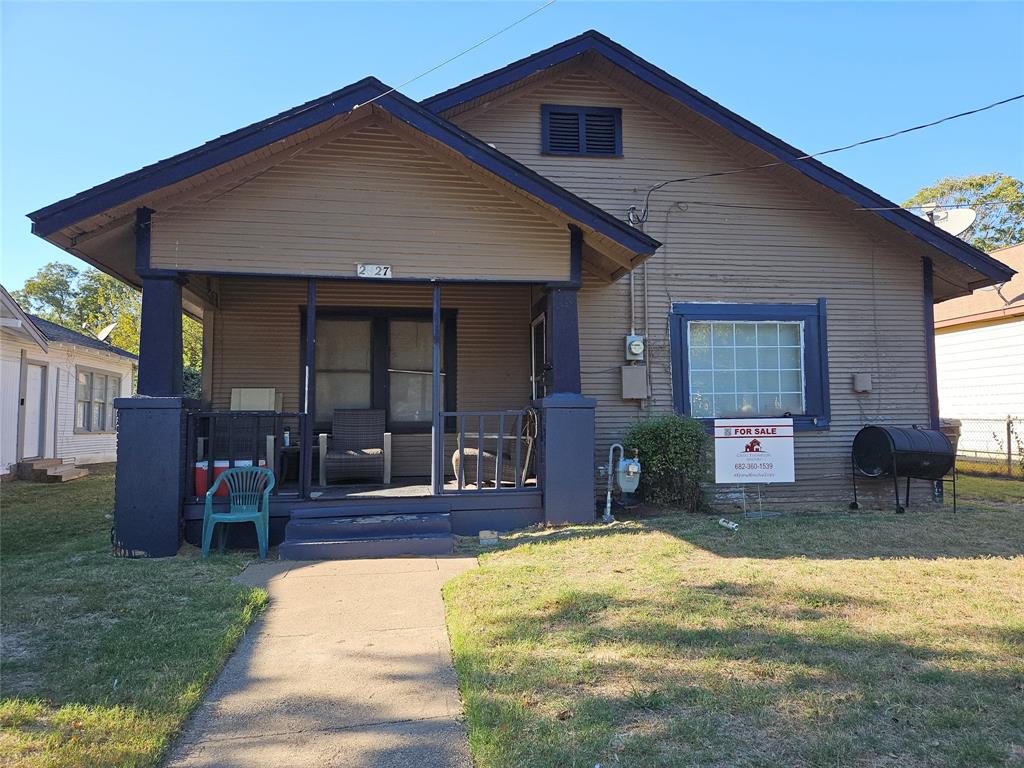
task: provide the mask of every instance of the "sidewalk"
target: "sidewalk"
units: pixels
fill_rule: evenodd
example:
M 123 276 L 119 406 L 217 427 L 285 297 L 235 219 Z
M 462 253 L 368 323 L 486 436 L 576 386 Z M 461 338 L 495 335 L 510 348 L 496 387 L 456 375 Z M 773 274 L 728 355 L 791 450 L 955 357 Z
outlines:
M 439 589 L 445 581 L 475 566 L 474 558 L 438 558 L 269 563 L 252 566 L 242 576 L 247 583 L 266 587 L 271 600 L 267 613 L 247 634 L 170 753 L 166 765 L 176 768 L 272 766 L 283 768 L 313 766 L 383 768 L 414 766 L 465 768 L 471 767 Z

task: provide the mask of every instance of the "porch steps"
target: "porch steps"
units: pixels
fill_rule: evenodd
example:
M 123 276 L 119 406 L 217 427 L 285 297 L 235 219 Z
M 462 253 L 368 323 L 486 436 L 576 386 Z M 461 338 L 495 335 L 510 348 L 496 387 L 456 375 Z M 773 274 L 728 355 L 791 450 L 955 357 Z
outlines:
M 429 556 L 449 554 L 454 550 L 449 510 L 444 505 L 398 503 L 390 505 L 369 505 L 365 507 L 330 507 L 294 510 L 285 530 L 285 540 L 278 549 L 282 560 L 352 559 L 409 556 Z
M 82 478 L 89 475 L 89 469 L 84 467 L 78 467 L 74 465 L 73 460 L 52 458 L 50 459 L 39 459 L 24 461 L 17 464 L 16 474 L 18 479 L 37 482 L 62 483 Z

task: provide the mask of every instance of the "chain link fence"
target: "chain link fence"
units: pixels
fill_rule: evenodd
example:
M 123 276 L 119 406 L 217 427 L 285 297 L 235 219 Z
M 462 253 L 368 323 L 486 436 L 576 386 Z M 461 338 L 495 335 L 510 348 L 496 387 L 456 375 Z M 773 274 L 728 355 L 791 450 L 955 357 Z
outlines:
M 962 472 L 1010 477 L 1024 479 L 1024 418 L 1008 416 L 1001 418 L 943 418 L 943 429 L 952 439 L 956 432 L 956 425 L 959 424 L 959 436 L 957 444 L 957 469 Z

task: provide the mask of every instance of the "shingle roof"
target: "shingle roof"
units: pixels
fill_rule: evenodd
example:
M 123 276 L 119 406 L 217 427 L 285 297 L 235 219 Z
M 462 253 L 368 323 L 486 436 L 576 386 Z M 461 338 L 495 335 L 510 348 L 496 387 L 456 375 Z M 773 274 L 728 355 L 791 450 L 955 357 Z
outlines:
M 110 353 L 133 360 L 138 360 L 138 356 L 127 351 L 113 346 L 97 339 L 79 333 L 35 315 L 27 314 L 33 324 L 52 342 L 73 344 Z

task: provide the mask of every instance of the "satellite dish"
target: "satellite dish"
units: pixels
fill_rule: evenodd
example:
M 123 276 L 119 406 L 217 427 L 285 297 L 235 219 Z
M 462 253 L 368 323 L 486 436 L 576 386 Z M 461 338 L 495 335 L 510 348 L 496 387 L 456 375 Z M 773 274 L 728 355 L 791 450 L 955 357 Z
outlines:
M 972 226 L 977 217 L 977 212 L 971 208 L 941 209 L 936 204 L 932 203 L 922 206 L 922 211 L 931 223 L 946 232 L 955 236 L 959 236 Z
M 116 322 L 110 324 L 99 331 L 96 338 L 100 341 L 105 341 L 107 338 L 113 331 L 116 327 L 117 323 Z

